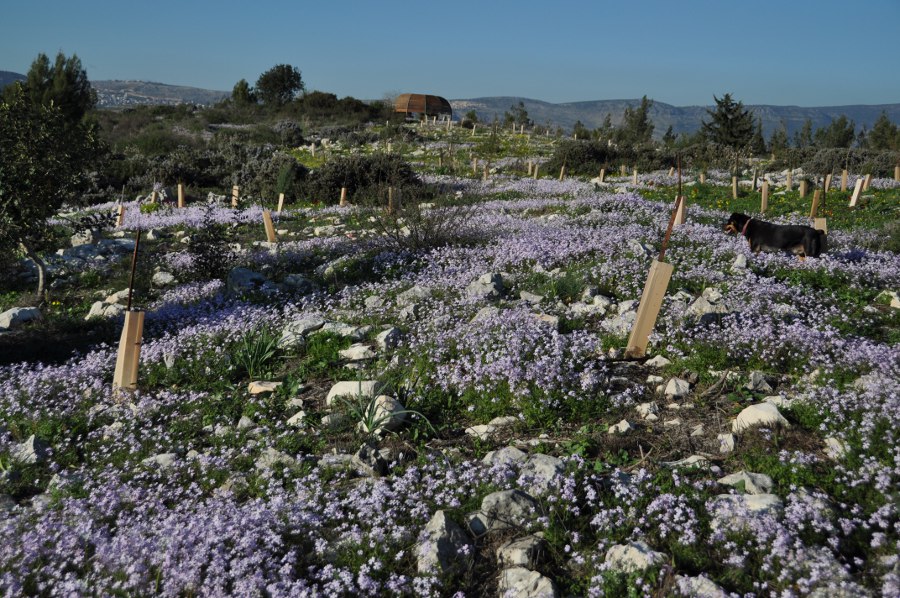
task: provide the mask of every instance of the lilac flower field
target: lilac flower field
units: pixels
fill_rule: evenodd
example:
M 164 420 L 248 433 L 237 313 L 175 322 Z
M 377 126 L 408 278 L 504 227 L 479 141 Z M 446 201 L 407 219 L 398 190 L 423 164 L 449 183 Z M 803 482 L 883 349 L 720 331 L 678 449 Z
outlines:
M 143 214 L 131 203 L 121 233 L 157 230 L 142 267 L 171 273 L 175 281 L 154 286 L 138 300 L 146 315 L 137 391 L 121 395 L 111 389 L 117 347 L 101 343 L 63 363 L 24 362 L 0 367 L 0 590 L 4 595 L 237 596 L 900 596 L 900 308 L 900 254 L 874 247 L 867 228 L 832 229 L 826 255 L 805 260 L 774 253 L 751 254 L 744 239 L 721 232 L 729 212 L 688 203 L 687 223 L 674 229 L 666 256 L 675 270 L 644 360 L 629 361 L 622 355 L 651 262 L 658 254 L 672 204 L 645 198 L 641 188 L 674 184 L 668 175 L 653 172 L 632 189 L 630 176 L 604 188 L 585 181 L 494 176 L 485 181 L 431 174 L 424 179 L 469 202 L 406 208 L 405 220 L 459 218 L 456 243 L 420 248 L 403 247 L 380 233 L 381 212 L 358 207 L 303 207 L 276 214 L 277 244 L 263 243 L 262 206 L 172 209 Z M 197 262 L 180 238 L 197 234 L 212 218 L 244 236 L 227 280 L 191 277 Z M 801 223 L 803 213 L 777 219 Z M 873 193 L 894 187 L 882 180 Z

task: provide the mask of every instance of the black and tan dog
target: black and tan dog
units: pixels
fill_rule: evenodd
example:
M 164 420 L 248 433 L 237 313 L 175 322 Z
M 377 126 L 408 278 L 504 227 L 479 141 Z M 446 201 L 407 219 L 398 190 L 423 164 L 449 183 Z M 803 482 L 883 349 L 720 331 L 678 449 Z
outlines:
M 806 257 L 817 257 L 826 250 L 826 235 L 824 231 L 801 225 L 779 225 L 758 220 L 741 213 L 733 213 L 724 227 L 724 231 L 742 234 L 748 240 L 751 250 L 757 253 L 762 250 L 775 251 L 785 251 L 799 256 L 802 261 Z

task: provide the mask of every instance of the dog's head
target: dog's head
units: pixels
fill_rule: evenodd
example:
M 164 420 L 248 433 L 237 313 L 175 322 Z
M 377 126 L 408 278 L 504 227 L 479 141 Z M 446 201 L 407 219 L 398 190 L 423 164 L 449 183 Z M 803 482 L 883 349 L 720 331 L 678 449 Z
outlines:
M 749 216 L 739 213 L 732 213 L 723 228 L 723 231 L 737 234 L 740 233 L 746 223 L 750 218 Z

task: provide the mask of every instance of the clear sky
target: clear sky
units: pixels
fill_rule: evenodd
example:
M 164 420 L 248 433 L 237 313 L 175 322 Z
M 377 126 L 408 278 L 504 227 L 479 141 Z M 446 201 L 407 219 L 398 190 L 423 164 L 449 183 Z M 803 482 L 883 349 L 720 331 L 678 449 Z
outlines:
M 674 105 L 708 105 L 727 91 L 743 103 L 809 106 L 900 103 L 900 0 L 793 0 L 745 2 L 734 0 L 684 0 L 588 1 L 554 0 L 415 2 L 348 0 L 241 1 L 99 0 L 0 0 L 0 70 L 25 73 L 38 53 L 78 55 L 92 80 L 133 79 L 229 91 L 242 77 L 253 85 L 260 74 L 278 63 L 298 67 L 308 88 L 370 100 L 401 92 L 431 93 L 454 99 L 494 96 L 517 96 L 555 102 L 647 97 Z

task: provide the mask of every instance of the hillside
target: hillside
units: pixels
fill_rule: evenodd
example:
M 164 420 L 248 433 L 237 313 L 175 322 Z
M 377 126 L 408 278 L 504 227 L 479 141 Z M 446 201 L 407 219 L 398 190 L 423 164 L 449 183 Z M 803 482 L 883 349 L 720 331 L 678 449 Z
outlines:
M 152 82 L 111 80 L 91 81 L 91 83 L 98 95 L 98 107 L 107 108 L 134 105 L 174 105 L 184 103 L 204 105 L 213 104 L 229 96 L 230 92 L 211 90 Z
M 505 111 L 522 101 L 529 116 L 536 124 L 557 126 L 570 130 L 579 119 L 587 127 L 593 129 L 601 126 L 606 115 L 610 114 L 613 125 L 621 124 L 626 106 L 640 106 L 640 99 L 618 100 L 602 100 L 556 104 L 525 98 L 500 96 L 496 97 L 451 100 L 451 105 L 458 117 L 471 110 L 475 110 L 480 120 L 490 122 L 496 117 L 501 120 Z M 748 105 L 755 115 L 762 119 L 764 132 L 767 138 L 783 121 L 790 135 L 800 128 L 807 118 L 811 119 L 814 129 L 828 125 L 835 118 L 844 115 L 855 123 L 857 127 L 864 126 L 869 130 L 883 110 L 893 122 L 900 122 L 900 104 L 880 105 L 860 105 L 813 107 L 759 105 Z M 693 106 L 677 107 L 655 100 L 650 111 L 650 116 L 655 126 L 654 136 L 660 138 L 670 125 L 675 133 L 694 132 L 707 115 L 708 106 Z
M 7 71 L 0 71 L 0 89 L 16 81 L 20 81 L 25 80 L 26 77 L 23 75 L 18 73 Z

